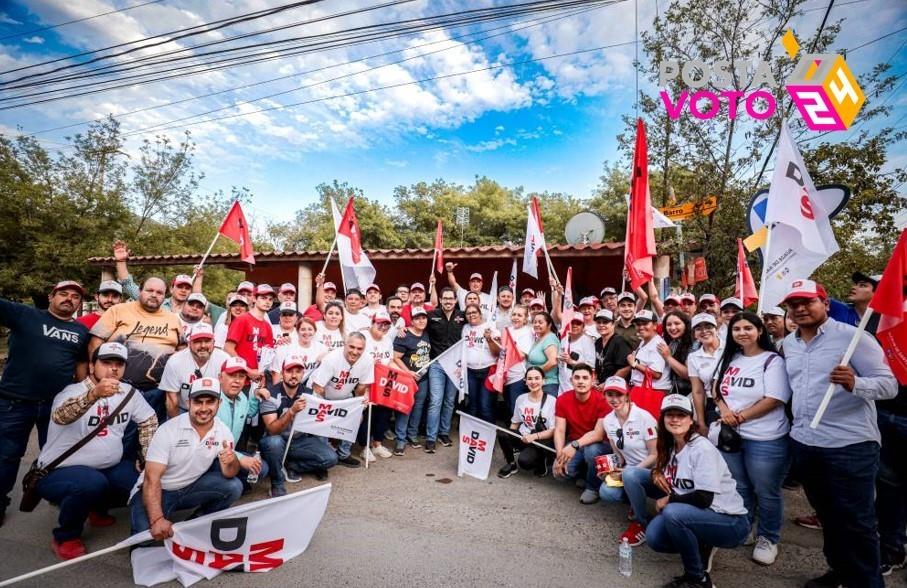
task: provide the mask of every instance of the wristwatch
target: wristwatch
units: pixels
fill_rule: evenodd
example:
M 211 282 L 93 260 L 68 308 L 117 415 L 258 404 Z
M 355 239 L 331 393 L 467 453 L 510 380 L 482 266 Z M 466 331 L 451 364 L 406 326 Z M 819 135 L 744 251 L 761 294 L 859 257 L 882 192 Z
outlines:
M 577 440 L 575 440 L 571 442 L 571 446 L 576 450 L 580 449 L 580 446 Z

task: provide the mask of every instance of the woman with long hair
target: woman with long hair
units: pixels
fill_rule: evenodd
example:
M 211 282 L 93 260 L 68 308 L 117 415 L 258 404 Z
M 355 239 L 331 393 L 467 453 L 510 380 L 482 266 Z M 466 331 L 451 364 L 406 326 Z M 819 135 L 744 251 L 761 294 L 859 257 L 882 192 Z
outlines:
M 743 497 L 751 527 L 758 507 L 758 526 L 752 560 L 763 565 L 770 565 L 776 560 L 783 517 L 782 483 L 789 467 L 789 435 L 790 424 L 785 412 L 785 406 L 792 394 L 783 357 L 777 354 L 773 343 L 760 318 L 752 312 L 743 311 L 731 318 L 728 324 L 728 339 L 713 383 L 714 399 L 720 413 L 720 422 L 713 423 L 710 437 L 716 437 L 722 425 L 735 429 L 741 440 L 739 452 L 721 452 L 737 484 L 737 491 Z
M 344 347 L 344 310 L 343 303 L 337 300 L 333 300 L 325 304 L 323 314 L 323 320 L 316 322 L 316 339 L 324 345 L 330 350 Z
M 680 553 L 685 573 L 664 586 L 666 588 L 713 588 L 710 574 L 713 554 L 716 547 L 731 548 L 738 546 L 748 533 L 749 525 L 743 500 L 736 490 L 736 484 L 718 450 L 707 438 L 697 434 L 693 416 L 693 406 L 689 397 L 670 393 L 662 402 L 658 430 L 656 463 L 652 473 L 652 482 L 663 495 L 656 501 L 657 516 L 651 520 L 646 529 L 646 541 L 654 551 L 662 553 Z
M 272 384 L 276 384 L 281 381 L 283 363 L 286 357 L 293 356 L 300 356 L 304 362 L 302 378 L 304 391 L 311 392 L 306 383 L 310 375 L 319 367 L 321 359 L 328 353 L 329 349 L 319 341 L 315 340 L 317 326 L 313 320 L 304 316 L 299 318 L 297 325 L 298 342 L 294 344 L 281 346 L 276 349 L 270 369 Z
M 508 478 L 521 469 L 534 471 L 535 475 L 541 477 L 546 475 L 554 454 L 532 444 L 536 442 L 553 447 L 556 399 L 546 394 L 543 389 L 544 372 L 539 366 L 532 366 L 526 370 L 525 381 L 527 392 L 518 397 L 511 418 L 510 429 L 522 435 L 519 439 L 499 431 L 497 438 L 507 464 L 498 471 L 498 477 Z M 518 458 L 514 458 L 515 449 L 519 450 Z
M 543 310 L 532 315 L 532 325 L 534 336 L 534 342 L 526 360 L 527 367 L 537 366 L 541 368 L 546 376 L 543 386 L 545 393 L 557 397 L 559 388 L 558 377 L 558 364 L 559 342 L 558 336 L 553 332 L 554 322 L 550 314 Z
M 667 313 L 662 320 L 662 330 L 664 342 L 657 345 L 657 350 L 665 360 L 667 366 L 670 370 L 671 392 L 687 396 L 693 391 L 687 370 L 686 361 L 692 347 L 692 333 L 690 319 L 686 314 L 680 311 L 675 310 Z
M 529 352 L 534 342 L 532 328 L 528 323 L 529 310 L 525 305 L 514 304 L 510 313 L 510 324 L 507 328 L 519 352 L 525 357 Z M 506 374 L 504 382 L 504 395 L 509 410 L 508 414 L 512 414 L 518 397 L 526 392 L 525 376 L 527 369 L 525 361 L 520 361 L 513 365 Z
M 652 388 L 666 394 L 670 392 L 671 387 L 670 370 L 664 358 L 658 350 L 659 344 L 664 344 L 664 340 L 657 332 L 657 326 L 655 316 L 652 311 L 643 309 L 634 314 L 633 322 L 639 339 L 639 343 L 635 351 L 628 355 L 627 360 L 632 369 L 630 379 L 631 387 L 643 386 L 647 376 L 652 380 Z
M 228 310 L 221 315 L 215 325 L 214 330 L 215 339 L 214 344 L 217 348 L 223 349 L 231 322 L 248 311 L 249 307 L 248 302 L 244 296 L 234 293 L 230 293 L 227 297 L 227 304 Z
M 707 419 L 707 415 L 717 413 L 709 393 L 711 389 L 711 383 L 723 350 L 723 342 L 717 337 L 717 321 L 713 315 L 706 313 L 701 313 L 694 316 L 691 323 L 694 336 L 699 343 L 699 348 L 689 354 L 687 358 L 687 368 L 692 390 L 692 396 L 698 432 L 703 435 L 708 435 L 708 422 L 714 419 Z
M 468 304 L 464 312 L 467 324 L 463 326 L 462 337 L 464 341 L 467 372 L 468 394 L 468 409 L 470 414 L 489 423 L 495 423 L 495 403 L 496 397 L 486 388 L 485 383 L 490 367 L 495 365 L 500 349 L 498 343 L 495 339 L 497 334 L 493 324 L 484 321 L 481 307 L 477 304 Z

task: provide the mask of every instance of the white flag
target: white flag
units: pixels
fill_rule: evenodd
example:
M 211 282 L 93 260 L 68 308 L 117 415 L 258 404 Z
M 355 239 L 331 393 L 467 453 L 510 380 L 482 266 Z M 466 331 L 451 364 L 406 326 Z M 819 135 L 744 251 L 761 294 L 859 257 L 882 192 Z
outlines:
M 305 551 L 326 510 L 331 490 L 331 483 L 277 498 L 257 501 L 175 524 L 173 536 L 165 541 L 164 547 L 137 548 L 131 554 L 134 584 L 144 586 L 177 580 L 184 586 L 189 586 L 203 579 L 212 579 L 224 571 L 268 572 Z
M 525 240 L 523 264 L 523 272 L 528 274 L 537 279 L 538 279 L 538 258 L 539 252 L 544 252 L 546 247 L 537 199 L 533 198 L 527 206 L 527 224 Z
M 498 272 L 494 271 L 489 294 L 491 302 L 491 308 L 489 312 L 489 315 L 486 320 L 496 325 L 498 318 L 498 305 L 497 301 L 498 279 Z
M 365 406 L 361 396 L 342 400 L 327 400 L 312 394 L 305 394 L 306 408 L 295 416 L 292 430 L 330 438 L 355 442 Z
M 466 365 L 465 356 L 466 346 L 463 340 L 461 340 L 443 352 L 437 359 L 447 375 L 457 388 L 459 392 L 458 401 L 461 403 L 466 394 Z
M 363 291 L 375 281 L 376 271 L 366 253 L 362 251 L 358 262 L 353 261 L 353 248 L 349 237 L 339 233 L 343 218 L 343 214 L 337 206 L 333 198 L 330 198 L 332 213 L 337 241 L 338 257 L 340 261 L 345 289 L 357 288 Z
M 760 308 L 777 306 L 781 301 L 791 281 L 798 278 L 808 278 L 829 257 L 839 250 L 827 212 L 824 208 L 786 123 L 783 122 L 773 176 L 767 200 L 766 225 L 771 226 L 771 235 L 764 257 L 764 277 L 760 287 L 759 302 Z
M 459 435 L 459 449 L 458 476 L 468 475 L 483 480 L 487 479 L 491 465 L 496 436 L 496 428 L 491 424 L 473 417 L 458 410 L 460 416 Z
M 508 281 L 508 285 L 513 293 L 516 300 L 519 300 L 519 294 L 517 291 L 517 277 L 518 271 L 517 262 L 516 258 L 514 258 L 511 272 Z

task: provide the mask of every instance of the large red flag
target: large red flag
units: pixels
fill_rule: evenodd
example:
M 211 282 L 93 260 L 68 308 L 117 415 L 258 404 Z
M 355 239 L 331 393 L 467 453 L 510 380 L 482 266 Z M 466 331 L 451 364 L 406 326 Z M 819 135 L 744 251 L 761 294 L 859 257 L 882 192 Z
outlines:
M 647 149 L 645 129 L 642 119 L 638 119 L 631 184 L 630 202 L 629 206 L 625 246 L 625 263 L 632 291 L 652 279 L 654 275 L 652 258 L 656 253 L 654 227 L 649 189 L 647 165 Z
M 512 336 L 509 328 L 504 328 L 501 338 L 501 349 L 498 360 L 495 373 L 492 377 L 492 384 L 493 390 L 499 393 L 503 391 L 503 388 L 506 382 L 506 376 L 511 367 L 523 361 L 523 356 L 517 347 L 516 343 Z
M 360 263 L 362 256 L 362 251 L 359 224 L 353 206 L 353 198 L 351 197 L 348 202 L 346 207 L 339 227 L 337 231 L 339 234 L 347 236 L 350 240 L 352 260 L 355 264 Z
M 735 289 L 735 297 L 741 300 L 744 308 L 758 301 L 758 296 L 757 291 L 753 277 L 748 265 L 742 240 L 738 237 L 737 275 Z
M 412 377 L 398 370 L 382 364 L 375 364 L 374 373 L 374 380 L 370 389 L 370 402 L 407 414 L 411 412 L 417 388 L 417 383 Z
M 907 385 L 907 228 L 902 233 L 873 296 L 869 304 L 870 308 L 881 315 L 876 335 L 882 347 L 894 375 L 902 385 Z
M 442 222 L 439 218 L 437 226 L 434 245 L 436 260 L 436 269 L 438 273 L 444 273 L 443 243 L 443 235 Z
M 235 201 L 223 222 L 219 230 L 220 234 L 236 242 L 240 245 L 240 250 L 241 260 L 251 264 L 255 264 L 252 241 L 249 234 L 248 225 L 240 205 L 239 201 Z

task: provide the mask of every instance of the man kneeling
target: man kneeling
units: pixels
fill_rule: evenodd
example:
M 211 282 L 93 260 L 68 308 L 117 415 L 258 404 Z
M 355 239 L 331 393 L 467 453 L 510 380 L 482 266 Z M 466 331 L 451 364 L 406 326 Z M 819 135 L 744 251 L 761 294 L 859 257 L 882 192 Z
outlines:
M 164 540 L 173 534 L 171 516 L 177 510 L 194 509 L 194 515 L 204 515 L 229 508 L 241 495 L 243 487 L 237 476 L 241 464 L 235 452 L 233 434 L 216 416 L 220 401 L 220 389 L 218 380 L 211 378 L 200 378 L 193 382 L 189 395 L 189 411 L 169 420 L 157 430 L 148 449 L 145 469 L 137 484 L 130 501 L 132 530 L 133 535 L 149 529 L 154 540 Z

